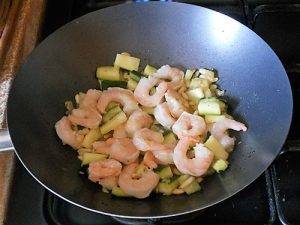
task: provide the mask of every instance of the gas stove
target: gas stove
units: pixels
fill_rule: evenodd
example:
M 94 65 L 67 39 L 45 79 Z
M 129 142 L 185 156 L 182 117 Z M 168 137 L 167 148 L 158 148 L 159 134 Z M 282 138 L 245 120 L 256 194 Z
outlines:
M 51 194 L 33 179 L 18 162 L 16 166 L 6 220 L 6 225 L 71 225 L 138 224 L 197 224 L 201 223 L 212 224 L 244 225 L 249 224 L 300 224 L 300 169 L 299 165 L 300 157 L 300 128 L 296 125 L 300 124 L 300 19 L 300 1 L 284 0 L 194 0 L 190 1 L 179 1 L 202 6 L 213 9 L 234 18 L 252 29 L 266 41 L 278 55 L 285 67 L 292 85 L 294 100 L 294 115 L 290 133 L 281 153 L 270 167 L 254 182 L 238 194 L 223 202 L 199 212 L 179 217 L 174 217 L 161 220 L 125 220 L 102 215 L 79 208 Z M 48 1 L 47 6 L 44 27 L 42 34 L 42 40 L 58 28 L 73 19 L 92 11 L 121 3 L 136 4 L 143 1 L 120 1 L 112 0 L 108 1 L 92 0 L 54 0 Z

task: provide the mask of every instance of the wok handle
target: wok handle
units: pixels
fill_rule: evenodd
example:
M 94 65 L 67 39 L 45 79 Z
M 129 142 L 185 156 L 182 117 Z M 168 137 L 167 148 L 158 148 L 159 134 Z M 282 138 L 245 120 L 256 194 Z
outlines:
M 5 151 L 13 151 L 14 149 L 10 136 L 8 130 L 4 129 L 6 130 L 0 130 L 0 152 Z

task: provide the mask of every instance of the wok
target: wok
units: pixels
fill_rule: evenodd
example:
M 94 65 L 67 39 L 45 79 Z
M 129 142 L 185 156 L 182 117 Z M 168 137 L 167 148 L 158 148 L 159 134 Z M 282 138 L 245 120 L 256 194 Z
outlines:
M 179 215 L 203 209 L 224 200 L 238 192 L 255 180 L 271 163 L 279 152 L 287 136 L 292 116 L 292 97 L 290 85 L 285 71 L 279 59 L 269 46 L 252 31 L 238 22 L 226 16 L 205 8 L 179 3 L 152 2 L 140 4 L 125 4 L 100 10 L 76 19 L 58 30 L 43 41 L 33 52 L 18 72 L 10 90 L 7 108 L 7 116 L 9 132 L 1 132 L 1 148 L 10 149 L 9 133 L 17 155 L 30 174 L 43 186 L 65 200 L 83 208 L 102 214 L 131 218 L 158 218 Z M 80 91 L 86 91 L 91 88 L 99 88 L 95 76 L 95 68 L 100 65 L 110 65 L 116 54 L 125 51 L 141 58 L 142 62 L 157 66 L 168 64 L 182 68 L 206 67 L 217 69 L 220 77 L 219 86 L 226 91 L 226 96 L 235 118 L 247 124 L 248 131 L 238 136 L 238 144 L 229 159 L 230 167 L 226 172 L 208 177 L 202 186 L 203 191 L 191 195 L 169 196 L 156 195 L 144 200 L 115 198 L 100 191 L 99 186 L 88 181 L 86 177 L 79 175 L 80 164 L 75 151 L 61 143 L 54 130 L 54 124 L 65 113 L 64 102 Z

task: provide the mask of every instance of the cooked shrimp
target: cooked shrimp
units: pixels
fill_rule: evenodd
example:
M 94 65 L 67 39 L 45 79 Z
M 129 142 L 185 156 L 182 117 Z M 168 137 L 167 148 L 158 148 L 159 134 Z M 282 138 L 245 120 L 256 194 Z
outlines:
M 170 67 L 169 65 L 164 65 L 151 76 L 162 79 L 170 80 L 170 82 L 168 82 L 168 87 L 171 89 L 175 89 L 175 90 L 179 88 L 183 85 L 184 85 L 184 79 L 183 81 L 184 74 L 182 71 L 174 67 Z
M 211 134 L 215 137 L 226 150 L 231 151 L 234 145 L 235 139 L 235 138 L 230 137 L 225 130 L 232 129 L 236 131 L 245 131 L 248 129 L 247 128 L 244 124 L 234 120 L 226 118 L 223 119 L 213 124 L 211 130 L 210 129 Z
M 139 82 L 134 92 L 134 95 L 138 102 L 142 105 L 148 107 L 153 107 L 159 104 L 162 100 L 167 89 L 167 83 L 165 82 L 161 82 L 156 88 L 156 92 L 152 95 L 149 94 L 151 88 L 158 84 L 160 80 L 157 78 L 152 77 L 148 79 L 146 78 L 142 78 Z
M 136 148 L 131 139 L 127 138 L 111 138 L 112 142 L 110 153 L 110 157 L 119 161 L 125 164 L 129 164 L 136 161 L 139 156 L 139 152 Z
M 152 151 L 153 154 L 156 159 L 157 160 L 159 164 L 168 165 L 168 164 L 172 164 L 174 163 L 173 160 L 173 150 L 172 148 L 168 148 L 170 149 L 156 150 Z
M 121 189 L 127 194 L 134 197 L 141 199 L 148 197 L 152 191 L 157 185 L 159 181 L 159 175 L 150 170 L 143 173 L 139 179 L 133 179 L 132 176 L 135 172 L 136 168 L 138 167 L 138 163 L 133 163 L 124 167 L 119 177 L 118 183 Z
M 112 176 L 118 176 L 121 172 L 122 168 L 122 164 L 116 160 L 112 159 L 104 159 L 106 160 L 95 161 L 90 163 L 89 166 L 88 171 L 89 175 L 89 179 L 94 182 L 99 182 L 100 179 Z
M 72 125 L 69 119 L 65 116 L 63 116 L 60 120 L 56 122 L 55 126 L 56 132 L 60 139 L 62 140 L 63 144 L 67 144 L 76 149 L 80 148 L 82 142 L 84 138 L 84 135 L 80 135 L 77 131 L 72 130 Z
M 109 154 L 111 149 L 111 143 L 107 143 L 106 141 L 96 141 L 98 142 L 94 142 L 92 145 L 92 146 L 95 151 L 96 152 L 102 154 Z
M 130 116 L 127 121 L 125 127 L 126 130 L 129 136 L 132 137 L 135 132 L 143 128 L 149 128 L 153 122 L 153 121 L 152 117 L 145 112 L 141 110 L 135 110 Z
M 117 186 L 118 182 L 118 177 L 116 176 L 108 176 L 110 177 L 103 178 L 98 181 L 100 185 L 101 185 L 105 188 L 109 190 L 112 190 L 113 188 L 113 187 Z
M 80 108 L 86 108 L 93 107 L 91 108 L 95 109 L 97 108 L 97 104 L 98 100 L 101 96 L 101 91 L 99 90 L 93 89 L 89 89 L 80 102 L 79 107 Z
M 102 119 L 102 117 L 99 112 L 91 107 L 87 108 L 72 109 L 71 115 L 68 116 L 68 119 L 74 124 L 89 128 L 93 129 L 99 126 Z
M 123 111 L 128 115 L 129 115 L 138 108 L 138 104 L 134 97 L 132 92 L 129 90 L 116 87 L 112 87 L 102 92 L 101 99 L 98 100 L 97 106 L 100 113 L 104 113 L 106 108 L 109 103 L 113 101 L 115 102 L 119 102 L 123 107 Z
M 124 138 L 128 137 L 128 135 L 125 129 L 125 124 L 123 124 L 119 126 L 114 130 L 113 137 L 116 138 Z
M 188 112 L 183 112 L 179 118 L 174 124 L 172 128 L 173 132 L 180 138 L 189 137 L 193 138 L 198 141 L 200 135 L 204 134 L 206 131 L 206 126 L 205 122 L 203 118 L 199 116 L 187 113 Z
M 185 111 L 188 111 L 189 104 L 187 100 L 186 100 L 179 94 L 176 91 L 172 90 L 168 90 L 165 94 L 165 98 L 169 109 L 173 117 L 178 118 L 179 118 L 181 114 Z
M 110 155 L 110 159 L 111 158 L 115 159 L 125 164 L 129 164 L 133 162 L 135 162 L 139 155 L 139 152 L 133 144 L 131 139 L 127 138 L 109 138 L 108 140 L 95 142 L 93 143 L 93 147 L 97 153 L 106 154 Z
M 162 150 L 168 149 L 168 147 L 163 144 L 164 138 L 162 134 L 158 132 L 153 131 L 147 128 L 144 128 L 134 133 L 133 138 L 133 143 L 136 147 L 138 150 L 143 151 Z
M 153 114 L 156 120 L 163 126 L 169 129 L 172 127 L 175 122 L 175 120 L 172 116 L 169 110 L 169 108 L 166 102 L 165 102 L 158 105 L 154 108 Z
M 181 173 L 188 174 L 194 176 L 202 176 L 208 169 L 213 159 L 213 153 L 202 144 L 201 143 L 197 144 L 194 148 L 195 154 L 195 158 L 189 159 L 186 154 L 188 150 L 191 143 L 191 142 L 188 137 L 180 140 L 174 150 L 173 160 L 177 168 Z
M 142 164 L 146 165 L 148 168 L 153 169 L 157 168 L 158 164 L 157 166 L 156 160 L 152 152 L 151 151 L 147 151 L 144 156 L 143 159 Z

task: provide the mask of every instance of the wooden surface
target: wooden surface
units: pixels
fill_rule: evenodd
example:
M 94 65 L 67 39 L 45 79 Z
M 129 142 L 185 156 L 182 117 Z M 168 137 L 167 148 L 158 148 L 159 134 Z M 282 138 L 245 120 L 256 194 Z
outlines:
M 19 66 L 26 58 L 36 44 L 39 36 L 40 30 L 42 24 L 45 6 L 45 0 L 0 0 L 0 128 L 6 129 L 5 112 L 8 92 L 11 82 L 14 77 Z M 13 175 L 13 171 L 15 158 L 13 152 L 2 152 L 0 155 L 0 224 L 3 224 L 5 217 L 6 208 L 9 196 L 9 192 Z

